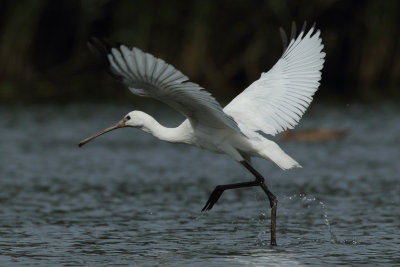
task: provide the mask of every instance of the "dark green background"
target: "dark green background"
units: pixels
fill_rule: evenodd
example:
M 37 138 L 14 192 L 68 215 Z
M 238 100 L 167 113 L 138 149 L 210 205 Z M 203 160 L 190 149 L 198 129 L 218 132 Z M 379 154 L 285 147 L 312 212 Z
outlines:
M 73 0 L 68 1 L 34 0 L 30 1 L 0 1 L 0 103 L 36 103 L 40 102 L 61 103 L 133 100 L 130 92 L 106 75 L 84 44 L 90 36 L 105 37 L 111 40 L 135 46 L 166 60 L 212 93 L 219 99 L 229 100 L 240 92 L 263 72 L 269 70 L 283 52 L 279 32 L 281 26 L 288 31 L 293 20 L 300 24 L 304 21 L 315 22 L 321 31 L 327 54 L 320 91 L 317 97 L 373 100 L 383 98 L 400 99 L 400 42 L 400 1 L 280 1 L 216 1 L 208 0 L 186 1 L 141 1 Z

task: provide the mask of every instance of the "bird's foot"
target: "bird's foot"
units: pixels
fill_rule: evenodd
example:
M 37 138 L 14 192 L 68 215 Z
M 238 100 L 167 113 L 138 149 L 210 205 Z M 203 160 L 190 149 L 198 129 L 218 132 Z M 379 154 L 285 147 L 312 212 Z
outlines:
M 218 201 L 225 189 L 220 186 L 216 186 L 216 187 L 212 193 L 211 194 L 207 202 L 204 207 L 203 206 L 202 212 L 207 210 L 211 210 L 215 203 Z

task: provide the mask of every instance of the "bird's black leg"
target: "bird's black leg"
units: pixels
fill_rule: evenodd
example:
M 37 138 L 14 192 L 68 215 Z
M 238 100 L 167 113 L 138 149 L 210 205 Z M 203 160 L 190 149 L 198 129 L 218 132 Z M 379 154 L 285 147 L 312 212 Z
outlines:
M 219 199 L 222 194 L 225 190 L 240 188 L 256 186 L 260 186 L 264 191 L 267 195 L 269 199 L 271 210 L 271 245 L 276 245 L 276 216 L 277 204 L 278 202 L 276 196 L 272 193 L 264 182 L 263 176 L 259 173 L 246 161 L 239 162 L 248 169 L 255 177 L 255 181 L 230 184 L 222 185 L 218 185 L 211 194 L 207 202 L 201 211 L 210 210 Z
M 209 210 L 211 210 L 214 205 L 218 200 L 224 191 L 224 190 L 240 188 L 247 187 L 256 186 L 260 185 L 258 181 L 250 181 L 252 182 L 247 182 L 231 184 L 222 185 L 218 185 L 211 194 L 207 202 L 203 208 L 202 211 Z

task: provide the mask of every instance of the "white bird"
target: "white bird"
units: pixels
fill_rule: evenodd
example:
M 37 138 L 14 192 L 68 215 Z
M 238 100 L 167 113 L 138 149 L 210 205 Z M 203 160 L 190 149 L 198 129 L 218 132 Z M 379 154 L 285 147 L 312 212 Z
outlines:
M 88 43 L 89 48 L 104 58 L 110 74 L 127 85 L 132 93 L 141 96 L 155 98 L 169 105 L 187 117 L 177 128 L 164 127 L 148 114 L 137 110 L 130 112 L 115 125 L 81 141 L 79 146 L 107 132 L 124 127 L 134 127 L 149 133 L 161 140 L 173 143 L 181 143 L 196 146 L 213 152 L 226 154 L 241 164 L 255 176 L 254 181 L 223 185 L 218 185 L 211 194 L 202 211 L 210 210 L 225 190 L 245 187 L 260 186 L 268 196 L 271 208 L 271 245 L 276 245 L 276 219 L 277 199 L 264 182 L 263 176 L 252 167 L 250 158 L 257 157 L 272 161 L 284 170 L 301 166 L 274 142 L 266 138 L 265 134 L 273 135 L 294 127 L 298 122 L 311 102 L 314 94 L 318 88 L 325 56 L 319 30 L 315 31 L 314 25 L 306 34 L 304 25 L 300 34 L 296 37 L 293 28 L 291 39 L 283 54 L 274 66 L 235 98 L 224 109 L 210 94 L 197 84 L 190 82 L 184 74 L 162 60 L 140 50 L 122 45 L 112 48 L 105 42 L 93 37 Z

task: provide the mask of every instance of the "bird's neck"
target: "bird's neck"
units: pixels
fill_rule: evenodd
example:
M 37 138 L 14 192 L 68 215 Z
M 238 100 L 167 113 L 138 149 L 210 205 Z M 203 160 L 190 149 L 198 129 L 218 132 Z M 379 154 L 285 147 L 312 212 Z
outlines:
M 149 115 L 148 114 L 148 118 L 141 128 L 141 130 L 151 134 L 155 137 L 161 140 L 174 143 L 184 143 L 189 144 L 191 139 L 190 133 L 190 129 L 185 129 L 189 127 L 187 127 L 187 123 L 183 123 L 179 126 L 175 128 L 169 128 L 162 125 L 159 122 Z

